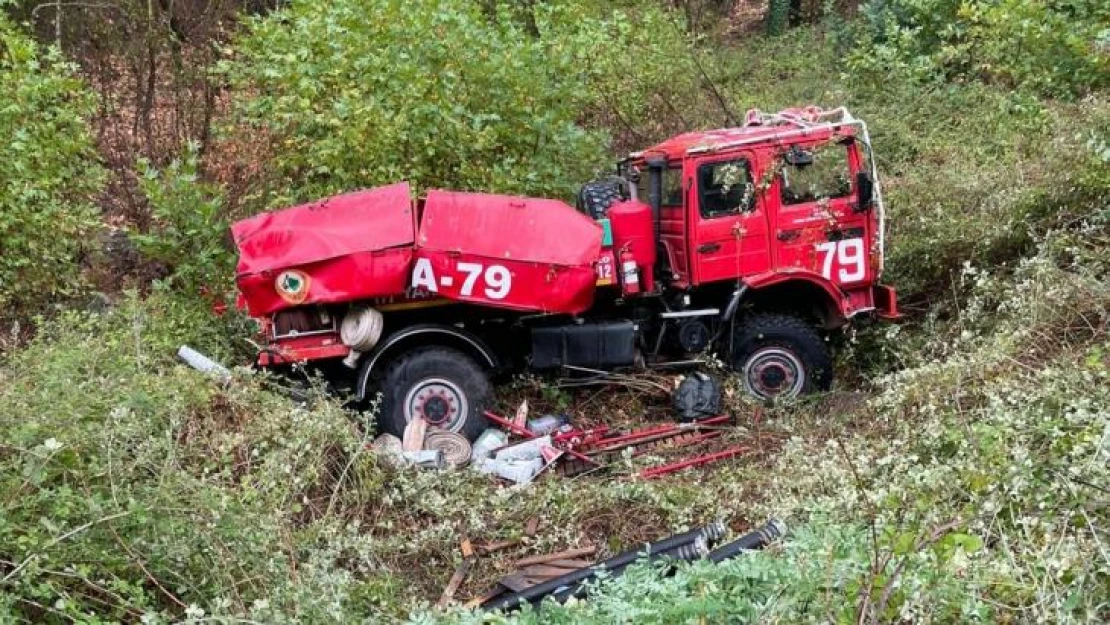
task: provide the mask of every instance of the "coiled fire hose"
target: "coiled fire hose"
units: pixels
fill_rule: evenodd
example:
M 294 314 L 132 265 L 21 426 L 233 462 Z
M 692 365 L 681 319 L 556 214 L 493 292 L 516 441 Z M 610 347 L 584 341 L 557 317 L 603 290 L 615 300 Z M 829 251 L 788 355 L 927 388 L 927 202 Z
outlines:
M 343 344 L 351 348 L 351 353 L 344 362 L 349 367 L 354 368 L 357 364 L 359 355 L 372 349 L 377 343 L 381 336 L 383 329 L 383 318 L 380 312 L 372 308 L 358 308 L 350 311 L 345 315 L 340 327 L 340 338 Z

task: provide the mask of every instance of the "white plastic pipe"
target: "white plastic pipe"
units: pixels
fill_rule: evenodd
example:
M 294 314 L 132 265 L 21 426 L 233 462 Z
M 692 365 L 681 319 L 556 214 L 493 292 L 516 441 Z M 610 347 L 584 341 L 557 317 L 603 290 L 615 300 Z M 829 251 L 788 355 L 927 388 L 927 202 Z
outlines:
M 229 379 L 231 375 L 230 371 L 223 366 L 197 351 L 185 345 L 181 345 L 177 354 L 180 359 L 193 368 L 201 372 L 215 375 L 225 380 Z

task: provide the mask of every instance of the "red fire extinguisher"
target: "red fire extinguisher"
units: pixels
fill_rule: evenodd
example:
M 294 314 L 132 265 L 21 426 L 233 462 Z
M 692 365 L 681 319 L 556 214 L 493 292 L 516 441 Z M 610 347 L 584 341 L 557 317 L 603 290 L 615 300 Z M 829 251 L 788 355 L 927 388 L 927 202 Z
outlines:
M 633 254 L 627 248 L 623 248 L 620 253 L 620 259 L 622 290 L 625 295 L 632 295 L 640 293 L 641 290 L 639 280 L 638 268 Z

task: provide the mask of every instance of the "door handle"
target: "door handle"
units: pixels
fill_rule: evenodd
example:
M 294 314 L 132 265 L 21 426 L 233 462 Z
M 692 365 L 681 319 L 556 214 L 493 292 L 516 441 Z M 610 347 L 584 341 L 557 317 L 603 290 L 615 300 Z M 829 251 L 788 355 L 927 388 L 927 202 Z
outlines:
M 697 248 L 698 252 L 704 254 L 708 253 L 712 253 L 718 251 L 721 247 L 719 243 L 707 243 L 701 245 Z

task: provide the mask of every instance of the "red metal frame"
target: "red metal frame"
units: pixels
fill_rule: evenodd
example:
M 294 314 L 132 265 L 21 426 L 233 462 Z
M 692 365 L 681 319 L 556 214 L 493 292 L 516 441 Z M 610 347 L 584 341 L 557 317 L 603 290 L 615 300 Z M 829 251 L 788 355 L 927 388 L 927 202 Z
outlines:
M 269 347 L 258 354 L 257 362 L 258 366 L 270 366 L 317 360 L 327 358 L 345 357 L 349 354 L 350 348 L 340 342 L 338 335 L 333 333 L 300 337 L 289 337 L 273 343 Z
M 711 463 L 741 455 L 751 449 L 743 446 L 737 446 L 725 450 L 704 455 L 669 464 L 648 468 L 640 471 L 637 476 L 644 479 L 652 479 L 687 468 Z

